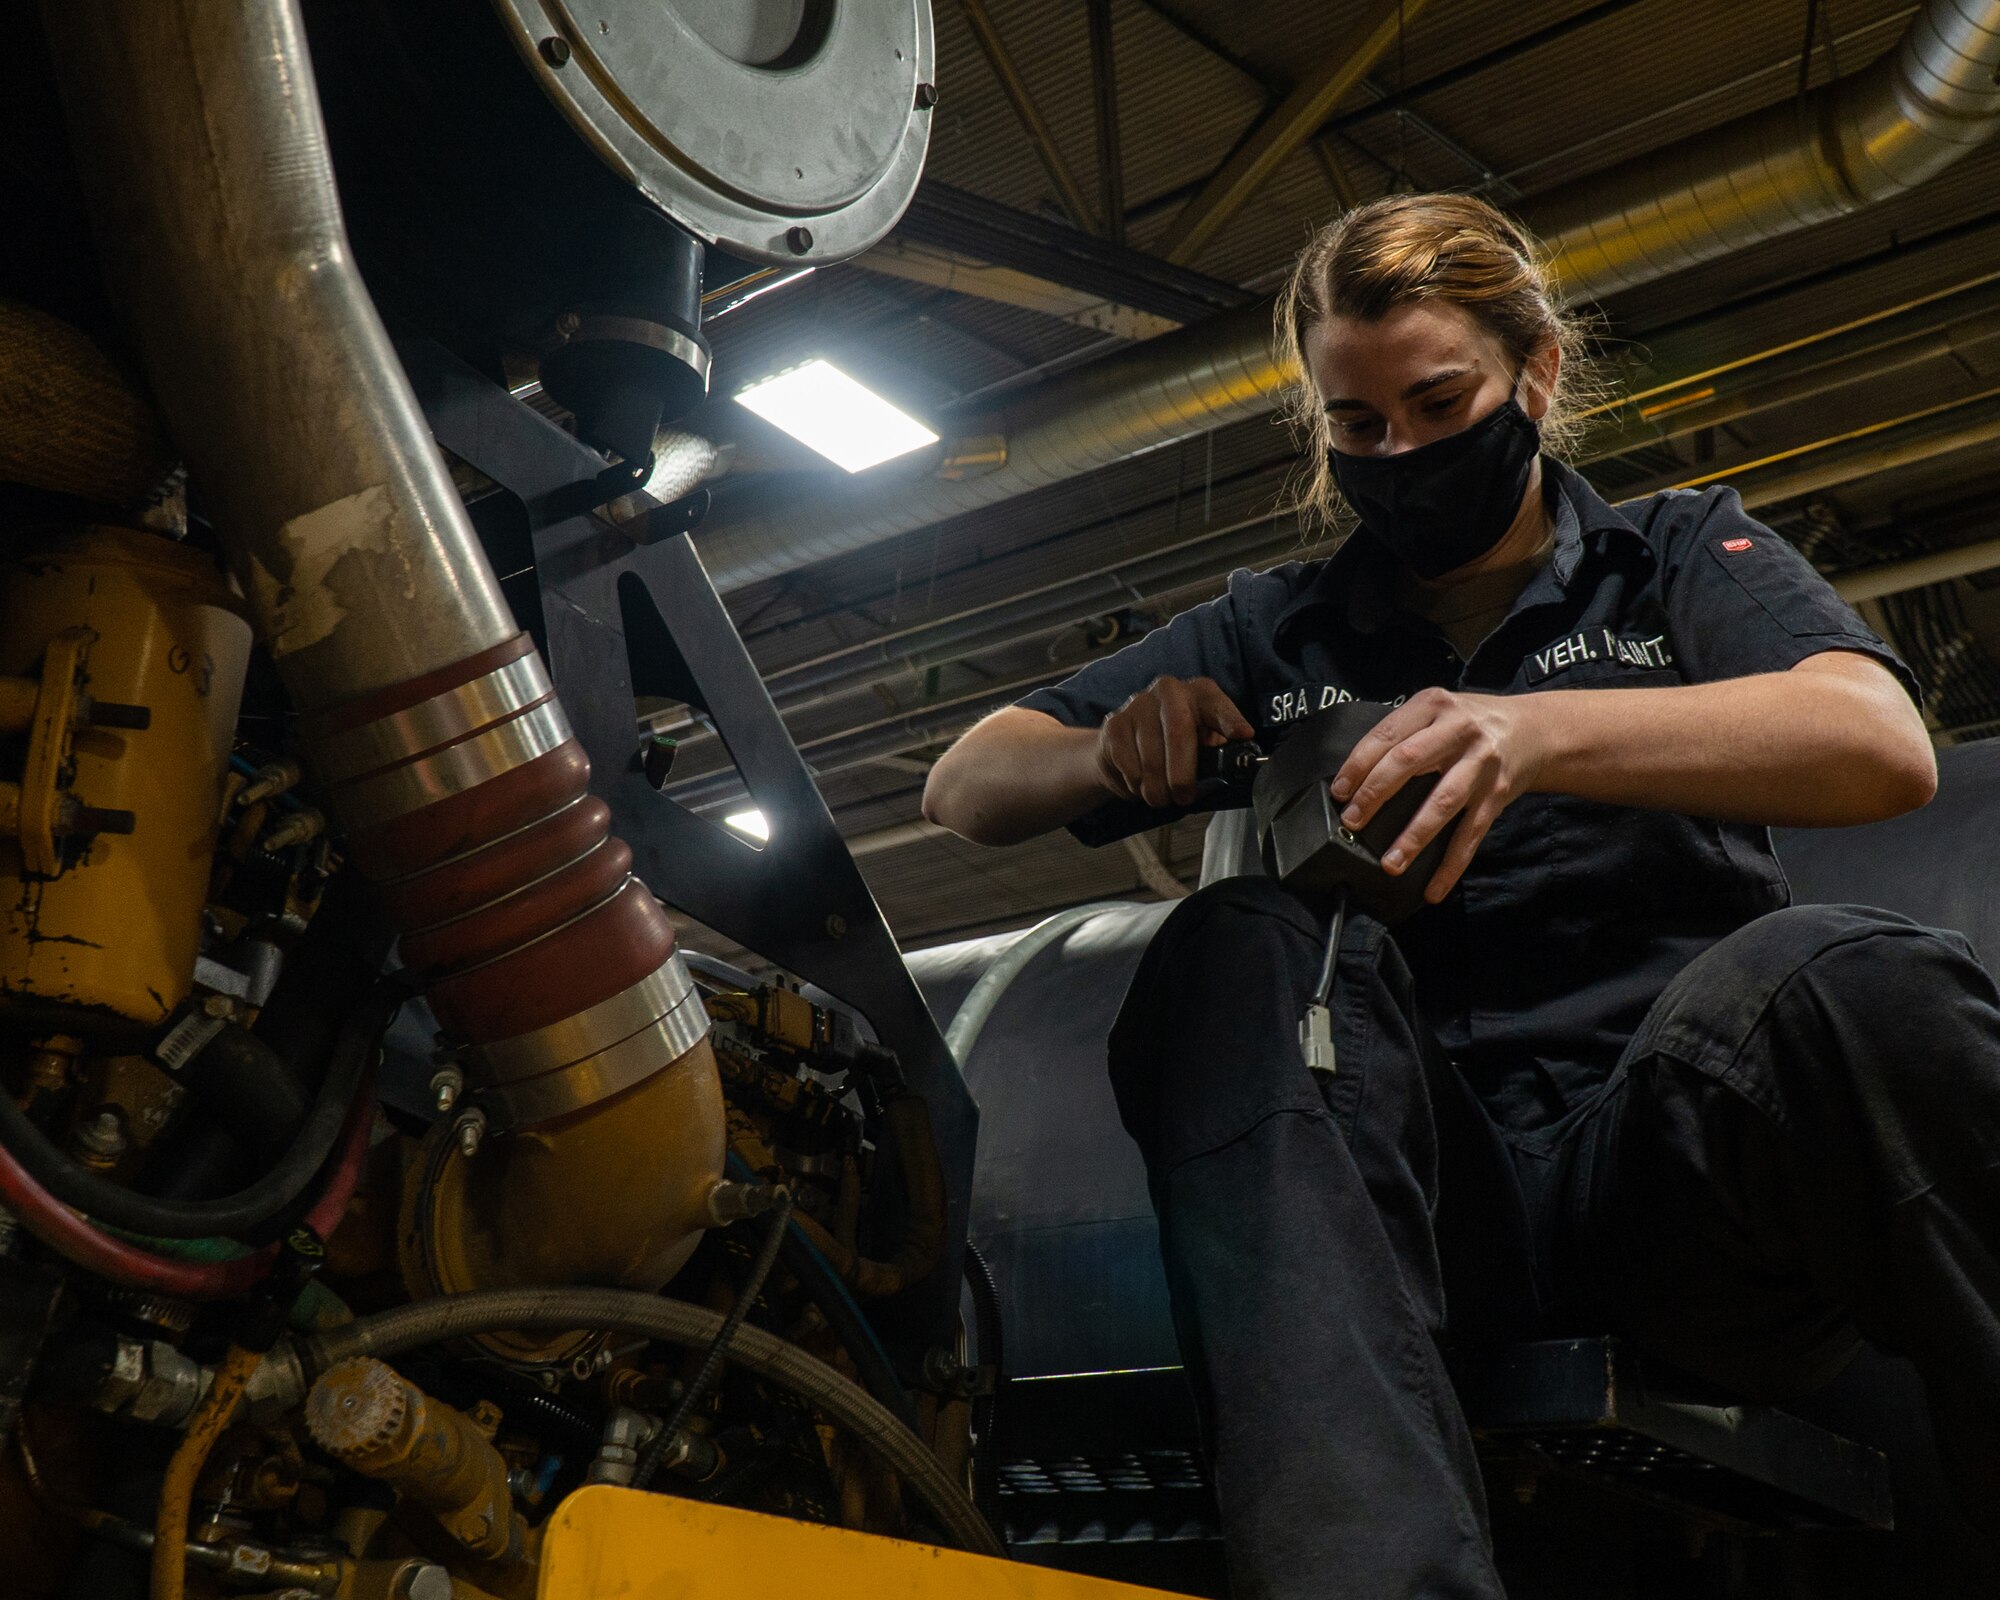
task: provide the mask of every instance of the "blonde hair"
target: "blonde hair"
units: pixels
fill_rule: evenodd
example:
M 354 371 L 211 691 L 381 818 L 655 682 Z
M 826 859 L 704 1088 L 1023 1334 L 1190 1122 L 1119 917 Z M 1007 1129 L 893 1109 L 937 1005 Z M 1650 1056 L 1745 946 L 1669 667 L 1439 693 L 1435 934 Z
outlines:
M 1518 368 L 1551 344 L 1563 357 L 1540 429 L 1544 450 L 1561 458 L 1573 451 L 1583 430 L 1583 420 L 1608 387 L 1591 353 L 1592 326 L 1566 307 L 1542 246 L 1527 230 L 1481 198 L 1453 193 L 1386 196 L 1353 209 L 1319 230 L 1302 253 L 1276 305 L 1276 336 L 1280 357 L 1298 374 L 1285 411 L 1305 449 L 1307 463 L 1296 493 L 1298 508 L 1308 516 L 1339 527 L 1344 511 L 1327 458 L 1334 445 L 1331 424 L 1303 361 L 1303 339 L 1309 328 L 1335 315 L 1371 322 L 1408 303 L 1437 298 L 1461 306 L 1496 339 Z

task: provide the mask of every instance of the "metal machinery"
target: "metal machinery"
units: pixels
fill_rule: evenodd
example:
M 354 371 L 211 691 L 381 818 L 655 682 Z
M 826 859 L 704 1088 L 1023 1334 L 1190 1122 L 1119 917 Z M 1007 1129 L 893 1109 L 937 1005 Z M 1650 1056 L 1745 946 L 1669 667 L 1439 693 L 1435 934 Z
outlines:
M 519 1596 L 767 1590 L 793 1577 L 870 1593 L 1086 1593 L 1090 1582 L 1008 1569 L 970 1491 L 991 1489 L 987 1403 L 959 1316 L 975 1110 L 942 1040 L 684 535 L 698 508 L 642 501 L 658 430 L 706 392 L 703 304 L 874 243 L 914 189 L 935 97 L 926 0 L 431 0 L 67 0 L 9 6 L 0 288 L 0 1530 L 7 1595 Z M 781 834 L 760 853 L 659 796 L 641 757 L 634 693 L 672 692 L 715 721 Z M 767 986 L 679 951 L 664 900 L 769 955 L 795 978 Z M 528 372 L 573 432 L 513 397 Z

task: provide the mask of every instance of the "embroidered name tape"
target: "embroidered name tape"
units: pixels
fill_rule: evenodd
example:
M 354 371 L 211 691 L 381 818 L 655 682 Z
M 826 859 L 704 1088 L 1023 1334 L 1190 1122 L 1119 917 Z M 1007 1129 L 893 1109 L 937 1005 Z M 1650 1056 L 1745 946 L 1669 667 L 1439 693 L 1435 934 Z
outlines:
M 1592 628 L 1557 641 L 1527 657 L 1525 680 L 1532 685 L 1586 663 L 1607 661 L 1638 670 L 1673 667 L 1675 660 L 1663 634 L 1647 637 L 1616 635 L 1607 629 Z

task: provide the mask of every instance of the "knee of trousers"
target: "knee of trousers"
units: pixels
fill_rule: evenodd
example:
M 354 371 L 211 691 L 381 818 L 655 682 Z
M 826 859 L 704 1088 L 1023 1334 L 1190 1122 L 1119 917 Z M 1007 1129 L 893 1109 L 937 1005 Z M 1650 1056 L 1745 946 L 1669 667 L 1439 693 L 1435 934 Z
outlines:
M 1185 898 L 1160 927 L 1140 963 L 1110 1036 L 1108 1062 L 1122 1120 L 1157 1176 L 1191 1157 L 1233 1142 L 1272 1115 L 1326 1116 L 1325 1104 L 1296 1044 L 1298 1013 L 1322 955 L 1325 930 L 1289 892 L 1267 878 L 1224 879 Z
M 1666 1054 L 1715 1075 L 1740 1073 L 1749 1057 L 1781 1051 L 1801 1070 L 1850 1077 L 1906 1069 L 1913 1054 L 1963 1058 L 1966 1050 L 1926 1050 L 1933 1037 L 1966 1026 L 1970 1012 L 1989 1008 L 1994 986 L 1963 938 L 1878 908 L 1840 904 L 1793 906 L 1753 920 L 1698 956 L 1666 987 L 1633 1042 L 1627 1057 Z M 1965 1063 L 1938 1059 L 1945 1071 Z

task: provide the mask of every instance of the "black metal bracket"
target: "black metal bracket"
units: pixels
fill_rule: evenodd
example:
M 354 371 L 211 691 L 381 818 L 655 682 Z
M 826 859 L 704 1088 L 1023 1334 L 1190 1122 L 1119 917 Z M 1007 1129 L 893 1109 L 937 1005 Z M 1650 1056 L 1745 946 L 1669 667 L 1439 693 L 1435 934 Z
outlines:
M 880 1329 L 900 1359 L 914 1362 L 956 1326 L 978 1110 L 878 908 L 687 535 L 643 530 L 636 539 L 580 511 L 544 521 L 532 508 L 557 507 L 604 471 L 602 458 L 432 341 L 409 338 L 396 346 L 437 440 L 528 508 L 533 573 L 515 572 L 504 587 L 522 625 L 536 637 L 570 721 L 593 766 L 592 788 L 612 807 L 615 831 L 633 848 L 635 873 L 662 900 L 836 997 L 867 1018 L 927 1105 L 948 1190 L 947 1251 L 925 1283 L 881 1309 Z M 634 700 L 637 693 L 667 694 L 701 709 L 713 723 L 771 830 L 761 849 L 656 791 L 643 768 Z

